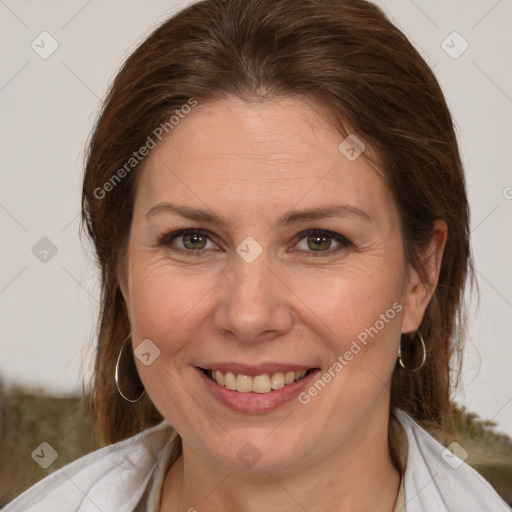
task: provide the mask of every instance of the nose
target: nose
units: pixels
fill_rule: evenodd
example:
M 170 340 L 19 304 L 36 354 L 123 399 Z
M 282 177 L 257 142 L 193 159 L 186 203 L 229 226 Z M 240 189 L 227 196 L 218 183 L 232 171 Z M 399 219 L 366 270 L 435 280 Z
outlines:
M 224 336 L 228 336 L 240 342 L 249 343 L 271 341 L 283 335 L 291 329 L 293 320 L 290 301 L 294 295 L 282 278 L 278 276 L 278 268 L 273 269 L 265 251 L 256 260 L 249 264 L 236 254 L 232 268 L 224 278 L 218 290 L 219 295 L 216 309 L 214 315 L 214 328 Z

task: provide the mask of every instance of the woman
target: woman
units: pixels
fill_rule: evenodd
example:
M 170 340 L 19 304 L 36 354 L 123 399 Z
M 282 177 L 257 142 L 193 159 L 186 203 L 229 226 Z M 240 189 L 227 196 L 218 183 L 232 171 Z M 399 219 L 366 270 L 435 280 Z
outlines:
M 194 4 L 164 23 L 129 57 L 113 83 L 90 142 L 83 191 L 83 221 L 96 247 L 102 278 L 102 305 L 93 394 L 98 436 L 105 447 L 52 474 L 9 505 L 5 511 L 81 510 L 128 511 L 308 510 L 393 511 L 501 511 L 510 510 L 480 476 L 421 429 L 417 422 L 445 425 L 449 418 L 450 362 L 461 351 L 462 307 L 465 279 L 471 275 L 467 202 L 462 167 L 450 115 L 436 78 L 402 33 L 373 5 L 361 0 L 207 0 Z

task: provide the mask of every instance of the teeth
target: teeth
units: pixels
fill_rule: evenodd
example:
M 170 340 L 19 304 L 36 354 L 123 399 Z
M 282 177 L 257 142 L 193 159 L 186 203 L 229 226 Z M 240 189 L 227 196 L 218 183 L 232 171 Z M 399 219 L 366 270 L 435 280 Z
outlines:
M 287 385 L 292 383 L 293 382 L 294 382 L 295 377 L 295 373 L 294 371 L 290 371 L 285 374 L 285 384 Z
M 249 376 L 238 374 L 236 380 L 236 390 L 240 392 L 251 392 L 252 390 L 252 378 Z
M 280 389 L 285 386 L 285 378 L 283 373 L 279 372 L 274 374 L 273 375 L 271 379 L 271 388 L 275 390 Z
M 236 390 L 236 377 L 233 373 L 229 372 L 227 372 L 224 376 L 224 385 L 227 389 L 232 390 Z
M 307 370 L 284 372 L 276 372 L 271 375 L 264 374 L 253 377 L 241 374 L 235 374 L 231 372 L 224 373 L 218 370 L 208 371 L 209 376 L 220 385 L 230 390 L 237 391 L 243 393 L 252 392 L 262 394 L 268 393 L 272 390 L 277 390 L 283 387 L 303 378 L 306 374 Z
M 252 391 L 258 393 L 267 393 L 271 391 L 271 381 L 269 375 L 265 374 L 261 375 L 252 378 Z

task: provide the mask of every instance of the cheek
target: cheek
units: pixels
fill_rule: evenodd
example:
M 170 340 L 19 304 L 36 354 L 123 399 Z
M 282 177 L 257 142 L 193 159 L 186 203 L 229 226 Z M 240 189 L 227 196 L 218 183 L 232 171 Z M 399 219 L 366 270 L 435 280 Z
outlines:
M 313 400 L 316 395 L 322 393 L 322 407 L 315 407 L 315 413 L 326 420 L 334 416 L 341 426 L 347 422 L 346 411 L 357 411 L 361 416 L 387 392 L 391 375 L 396 362 L 400 332 L 401 318 L 403 309 L 399 284 L 392 279 L 377 280 L 374 273 L 374 279 L 365 279 L 360 275 L 351 279 L 330 280 L 329 292 L 320 297 L 319 293 L 311 291 L 309 304 L 314 311 L 316 305 L 321 321 L 325 353 L 327 357 L 323 371 L 319 377 L 325 382 L 326 395 L 323 395 L 324 385 L 320 383 L 305 390 L 304 400 Z
M 148 367 L 136 360 L 137 370 L 149 396 L 158 410 L 172 423 L 184 429 L 192 430 L 200 428 L 201 415 L 194 419 L 195 425 L 189 421 L 189 415 L 196 405 L 181 383 L 186 382 L 191 370 L 188 364 L 192 348 L 190 340 L 197 338 L 196 332 L 205 313 L 205 290 L 210 289 L 204 276 L 187 278 L 184 273 L 167 265 L 146 260 L 132 266 L 130 280 L 130 310 L 132 317 L 132 337 L 135 349 L 142 340 L 148 339 L 158 347 L 158 356 Z
M 170 269 L 168 266 L 148 263 L 133 267 L 130 283 L 130 310 L 132 318 L 132 331 L 135 343 L 139 340 L 149 338 L 158 346 L 163 355 L 175 353 L 180 350 L 194 330 L 197 323 L 194 319 L 201 314 L 206 291 L 211 287 L 205 275 L 189 279 L 176 269 Z
M 326 356 L 324 373 L 320 376 L 326 381 L 326 393 L 321 400 L 326 408 L 315 408 L 315 412 L 326 419 L 334 415 L 342 426 L 346 420 L 346 410 L 359 411 L 361 415 L 386 393 L 397 356 L 403 305 L 403 281 L 404 271 L 399 258 L 380 261 L 377 269 L 374 265 L 362 265 L 339 273 L 339 277 L 332 273 L 323 279 L 319 276 L 306 287 L 301 287 L 307 297 L 304 301 L 320 320 L 318 323 Z M 303 400 L 313 399 L 324 386 L 320 383 L 316 388 L 307 390 Z
M 304 315 L 308 309 L 312 321 L 317 318 L 316 322 L 338 353 L 349 349 L 351 341 L 359 339 L 363 342 L 367 336 L 380 334 L 387 335 L 392 330 L 395 334 L 399 332 L 403 296 L 403 273 L 397 265 L 380 261 L 379 269 L 368 265 L 356 267 L 320 272 L 313 276 L 302 277 L 300 285 L 295 287 L 296 294 L 305 305 Z M 379 333 L 375 333 L 375 327 Z

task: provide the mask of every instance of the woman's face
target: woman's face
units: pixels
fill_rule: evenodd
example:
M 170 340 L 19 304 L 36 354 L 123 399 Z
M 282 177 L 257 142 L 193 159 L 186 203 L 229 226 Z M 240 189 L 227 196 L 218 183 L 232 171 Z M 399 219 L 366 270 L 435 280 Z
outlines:
M 162 415 L 177 429 L 187 447 L 204 460 L 237 470 L 267 471 L 320 462 L 352 443 L 386 437 L 390 377 L 396 362 L 400 333 L 414 331 L 420 323 L 428 299 L 415 271 L 407 269 L 396 206 L 377 172 L 347 144 L 339 146 L 343 139 L 327 120 L 325 112 L 300 99 L 265 100 L 250 103 L 231 98 L 195 107 L 147 157 L 137 187 L 123 287 L 136 350 L 138 370 L 149 396 Z M 209 376 L 213 369 L 217 383 Z

